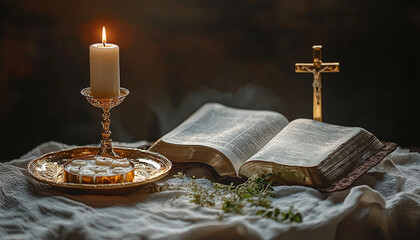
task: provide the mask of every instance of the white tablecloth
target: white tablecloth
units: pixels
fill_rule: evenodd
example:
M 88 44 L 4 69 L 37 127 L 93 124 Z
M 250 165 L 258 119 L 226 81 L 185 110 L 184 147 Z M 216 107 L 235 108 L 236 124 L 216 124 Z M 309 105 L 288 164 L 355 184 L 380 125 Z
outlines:
M 406 239 L 420 239 L 420 154 L 398 149 L 387 157 L 357 181 L 351 189 L 329 194 L 324 194 L 310 188 L 298 186 L 275 186 L 273 205 L 287 211 L 291 204 L 303 214 L 303 223 L 284 223 L 249 215 L 226 215 L 222 220 L 218 220 L 219 210 L 193 205 L 186 197 L 179 197 L 174 201 L 175 196 L 182 195 L 181 191 L 167 191 L 156 193 L 147 193 L 140 191 L 120 196 L 69 195 L 49 190 L 39 190 L 27 180 L 26 167 L 29 161 L 40 155 L 70 147 L 56 142 L 47 142 L 18 159 L 0 164 L 0 239 L 323 239 L 396 239 L 402 237 Z M 172 184 L 178 184 L 180 179 L 167 179 Z M 205 180 L 198 180 L 202 184 L 210 184 Z

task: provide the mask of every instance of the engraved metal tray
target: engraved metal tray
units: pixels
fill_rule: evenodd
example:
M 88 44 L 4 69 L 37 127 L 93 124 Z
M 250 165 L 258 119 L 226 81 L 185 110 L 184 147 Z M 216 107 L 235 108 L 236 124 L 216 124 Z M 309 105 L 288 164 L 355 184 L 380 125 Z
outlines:
M 49 187 L 61 191 L 74 194 L 97 194 L 112 195 L 121 194 L 139 189 L 146 184 L 156 181 L 166 176 L 172 167 L 172 163 L 167 158 L 160 154 L 144 150 L 127 148 L 113 148 L 114 152 L 120 157 L 127 158 L 134 163 L 135 169 L 135 176 L 132 182 L 105 184 L 93 184 L 71 183 L 64 181 L 64 165 L 70 160 L 74 158 L 83 157 L 91 155 L 95 155 L 99 152 L 99 147 L 78 147 L 76 148 L 49 153 L 33 160 L 29 163 L 27 169 L 30 176 L 36 186 Z

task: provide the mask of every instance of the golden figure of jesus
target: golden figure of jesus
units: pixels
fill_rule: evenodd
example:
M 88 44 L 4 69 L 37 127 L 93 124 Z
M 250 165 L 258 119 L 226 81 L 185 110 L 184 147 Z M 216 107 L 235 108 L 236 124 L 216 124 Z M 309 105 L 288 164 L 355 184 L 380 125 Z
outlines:
M 295 63 L 295 72 L 300 73 L 312 73 L 314 76 L 314 80 L 312 85 L 313 87 L 313 119 L 322 122 L 322 97 L 321 90 L 322 86 L 321 81 L 321 73 L 339 72 L 339 63 L 322 63 L 322 45 L 313 45 L 313 63 Z

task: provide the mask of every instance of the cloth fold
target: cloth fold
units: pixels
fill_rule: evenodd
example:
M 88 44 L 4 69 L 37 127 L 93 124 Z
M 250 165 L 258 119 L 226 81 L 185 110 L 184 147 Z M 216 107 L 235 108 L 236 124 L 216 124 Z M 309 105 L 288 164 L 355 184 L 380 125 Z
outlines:
M 271 205 L 286 211 L 291 205 L 303 215 L 303 223 L 278 222 L 253 215 L 241 215 L 227 214 L 219 221 L 221 210 L 193 205 L 182 191 L 169 191 L 150 193 L 142 190 L 118 196 L 72 195 L 35 187 L 27 178 L 26 167 L 31 160 L 48 152 L 61 150 L 72 146 L 55 142 L 47 142 L 37 147 L 20 158 L 4 163 L 0 163 L 0 239 L 310 239 L 395 239 L 400 238 L 417 239 L 420 234 L 420 154 L 398 148 L 356 181 L 351 189 L 330 193 L 323 193 L 311 188 L 299 186 L 275 186 Z M 176 185 L 181 183 L 180 179 L 168 177 L 161 181 Z M 113 143 L 127 147 L 140 146 L 143 142 L 129 144 Z M 199 183 L 211 187 L 211 182 L 199 179 Z M 194 175 L 194 169 L 187 169 L 190 173 Z

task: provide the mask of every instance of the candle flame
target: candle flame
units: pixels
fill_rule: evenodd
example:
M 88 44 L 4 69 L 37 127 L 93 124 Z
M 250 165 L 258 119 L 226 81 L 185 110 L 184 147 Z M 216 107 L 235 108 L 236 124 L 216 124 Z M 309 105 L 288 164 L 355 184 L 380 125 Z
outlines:
M 105 47 L 106 41 L 106 33 L 105 28 L 103 25 L 102 38 L 102 42 Z

